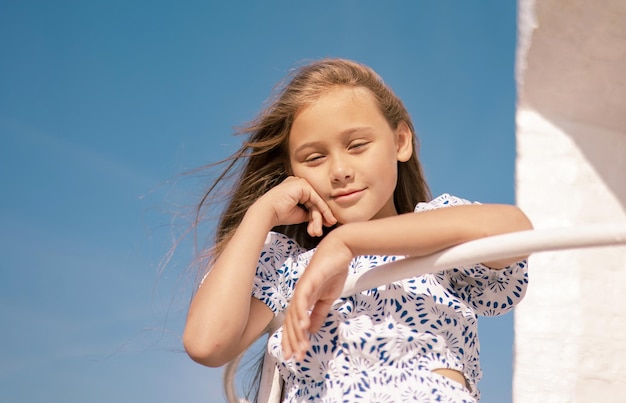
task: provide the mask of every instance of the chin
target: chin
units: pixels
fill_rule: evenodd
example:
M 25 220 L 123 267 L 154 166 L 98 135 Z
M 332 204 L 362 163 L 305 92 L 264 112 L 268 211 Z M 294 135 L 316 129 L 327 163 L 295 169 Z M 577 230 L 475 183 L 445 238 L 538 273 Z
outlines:
M 352 223 L 369 221 L 375 218 L 371 215 L 365 215 L 349 214 L 337 215 L 336 213 L 335 218 L 336 216 L 337 220 L 338 225 L 342 225 Z

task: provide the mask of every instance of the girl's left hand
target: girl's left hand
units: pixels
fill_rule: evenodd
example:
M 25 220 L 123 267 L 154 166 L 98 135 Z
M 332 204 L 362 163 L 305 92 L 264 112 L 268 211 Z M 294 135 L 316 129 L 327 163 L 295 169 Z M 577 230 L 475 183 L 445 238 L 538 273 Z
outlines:
M 302 360 L 309 347 L 309 334 L 318 332 L 324 322 L 332 305 L 339 297 L 343 288 L 348 272 L 348 268 L 353 256 L 352 252 L 346 244 L 332 235 L 338 230 L 329 233 L 319 245 L 303 275 L 299 279 L 295 289 L 293 297 L 287 309 L 284 323 L 282 344 L 284 356 L 287 360 L 295 355 L 297 360 Z M 307 313 L 312 308 L 311 314 Z

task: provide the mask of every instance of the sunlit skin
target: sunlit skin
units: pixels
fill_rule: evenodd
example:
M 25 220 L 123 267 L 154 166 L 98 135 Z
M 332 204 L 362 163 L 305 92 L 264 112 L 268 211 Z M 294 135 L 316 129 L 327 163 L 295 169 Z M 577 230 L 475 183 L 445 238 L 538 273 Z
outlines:
M 268 232 L 277 226 L 307 222 L 307 232 L 312 236 L 321 236 L 323 228 L 340 224 L 321 240 L 307 268 L 299 279 L 285 316 L 282 345 L 284 356 L 302 360 L 309 347 L 309 334 L 319 331 L 333 303 L 339 296 L 345 282 L 350 261 L 359 255 L 391 255 L 424 256 L 458 244 L 482 237 L 532 228 L 526 216 L 514 205 L 469 205 L 398 215 L 393 200 L 399 162 L 406 161 L 412 156 L 412 134 L 405 121 L 392 128 L 380 111 L 372 94 L 364 88 L 337 87 L 325 93 L 314 103 L 298 111 L 289 134 L 288 147 L 288 178 L 264 194 L 251 205 L 195 295 L 190 306 L 183 340 L 187 353 L 195 360 L 207 366 L 218 367 L 233 359 L 252 344 L 263 332 L 274 316 L 269 307 L 250 295 L 257 265 Z M 434 370 L 464 384 L 465 380 L 461 373 L 453 370 Z M 523 257 L 484 263 L 491 267 L 501 268 Z M 223 309 L 223 301 L 229 301 L 228 312 Z
M 300 111 L 296 116 L 289 137 L 289 156 L 291 172 L 294 176 L 305 180 L 329 208 L 338 223 L 343 224 L 368 221 L 372 219 L 396 216 L 397 212 L 393 202 L 393 194 L 397 179 L 397 162 L 408 160 L 412 153 L 411 132 L 405 123 L 400 124 L 397 129 L 392 128 L 382 114 L 370 92 L 362 88 L 345 88 L 339 87 L 321 96 L 316 103 Z M 284 353 L 288 357 L 295 353 L 297 359 L 301 359 L 308 348 L 308 331 L 316 331 L 345 282 L 348 265 L 353 256 L 350 250 L 327 250 L 329 243 L 325 241 L 322 253 L 316 253 L 314 259 L 318 266 L 339 267 L 335 272 L 326 272 L 333 281 L 324 291 L 317 286 L 315 291 L 325 293 L 327 297 L 320 295 L 311 314 L 312 324 L 307 316 L 301 313 L 309 307 L 295 306 L 288 310 L 283 336 Z M 321 235 L 323 224 L 315 206 L 307 206 L 311 212 L 310 231 L 313 235 Z M 303 278 L 306 286 L 307 280 L 306 274 Z M 297 287 L 296 293 L 303 288 Z
M 393 202 L 393 194 L 397 179 L 397 162 L 408 160 L 412 153 L 412 133 L 404 122 L 396 129 L 391 128 L 379 109 L 372 94 L 364 88 L 338 88 L 322 96 L 317 102 L 298 113 L 292 127 L 289 137 L 289 153 L 291 170 L 294 176 L 305 179 L 321 197 L 328 206 L 337 220 L 342 224 L 398 215 Z
M 283 348 L 285 356 L 302 360 L 309 347 L 309 334 L 319 330 L 331 306 L 339 295 L 347 275 L 347 268 L 352 258 L 359 254 L 344 241 L 352 236 L 341 237 L 356 223 L 363 223 L 371 220 L 380 221 L 388 227 L 395 224 L 380 219 L 398 216 L 393 201 L 393 193 L 397 179 L 397 162 L 409 160 L 412 152 L 412 133 L 404 122 L 392 129 L 376 105 L 373 95 L 364 89 L 339 88 L 324 95 L 314 104 L 299 112 L 293 124 L 289 139 L 289 153 L 291 170 L 294 176 L 305 180 L 324 202 L 335 218 L 342 226 L 330 234 L 321 242 L 306 271 L 299 281 L 284 321 Z M 313 235 L 320 235 L 324 223 L 315 205 L 307 205 L 310 211 L 309 232 Z M 436 372 L 465 384 L 466 380 L 459 371 L 437 368 Z M 504 262 L 493 262 L 497 266 Z

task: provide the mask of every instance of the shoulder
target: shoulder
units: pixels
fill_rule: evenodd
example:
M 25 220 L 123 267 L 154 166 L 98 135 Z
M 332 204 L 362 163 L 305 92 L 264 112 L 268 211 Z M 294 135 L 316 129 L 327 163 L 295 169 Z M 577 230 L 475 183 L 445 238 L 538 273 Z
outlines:
M 297 242 L 286 235 L 278 232 L 271 231 L 267 234 L 260 257 L 260 260 L 268 259 L 272 256 L 279 258 L 301 253 L 306 251 L 303 247 L 302 249 Z
M 278 232 L 270 231 L 267 235 L 264 244 L 265 248 L 266 247 L 288 248 L 286 249 L 294 248 L 300 248 L 297 242 L 286 235 Z
M 282 311 L 286 308 L 290 300 L 297 281 L 307 265 L 314 250 L 307 250 L 299 246 L 297 242 L 282 233 L 274 232 L 268 232 L 257 265 L 252 292 L 252 296 L 262 301 L 275 313 Z
M 296 241 L 284 234 L 277 232 L 271 231 L 267 234 L 259 259 L 259 266 L 266 266 L 277 267 L 286 264 L 300 263 L 303 259 L 308 261 L 315 250 L 309 250 L 300 246 Z
M 444 193 L 428 202 L 421 202 L 417 204 L 414 210 L 416 212 L 431 210 L 446 207 L 458 205 L 463 205 L 472 204 L 476 203 L 465 199 L 445 193 Z

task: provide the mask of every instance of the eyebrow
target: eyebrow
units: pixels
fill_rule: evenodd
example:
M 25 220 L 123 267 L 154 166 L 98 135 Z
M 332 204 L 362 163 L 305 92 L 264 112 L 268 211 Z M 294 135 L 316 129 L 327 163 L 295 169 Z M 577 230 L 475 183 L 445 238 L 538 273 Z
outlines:
M 372 127 L 367 126 L 358 127 L 350 128 L 340 132 L 337 136 L 345 137 L 355 133 L 362 132 L 368 132 L 372 130 Z M 312 142 L 308 142 L 301 145 L 294 150 L 294 154 L 298 154 L 300 152 L 304 149 L 309 148 L 314 148 L 322 142 L 316 141 Z

